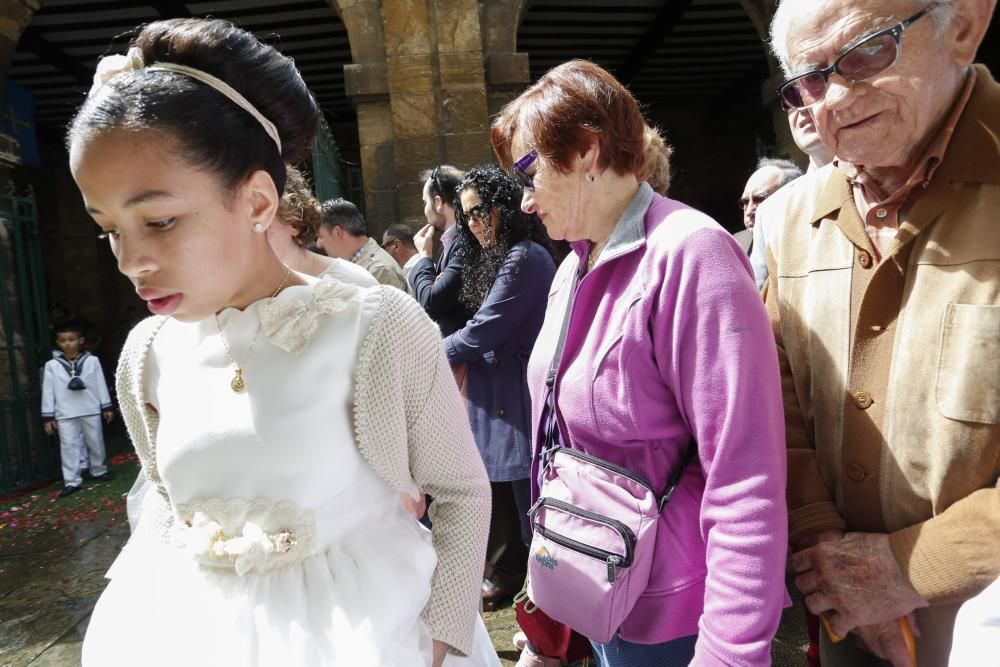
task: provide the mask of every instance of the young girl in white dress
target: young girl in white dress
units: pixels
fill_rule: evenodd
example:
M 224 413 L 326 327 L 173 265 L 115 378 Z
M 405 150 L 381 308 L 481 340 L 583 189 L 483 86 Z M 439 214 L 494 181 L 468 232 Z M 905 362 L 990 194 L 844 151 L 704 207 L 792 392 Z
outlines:
M 68 139 L 72 171 L 88 210 L 109 240 L 120 267 L 155 316 L 135 327 L 123 351 L 117 382 L 122 411 L 149 485 L 134 534 L 113 566 L 84 638 L 83 665 L 103 667 L 119 665 L 349 667 L 499 665 L 477 612 L 489 514 L 489 486 L 435 328 L 417 304 L 400 291 L 296 274 L 279 261 L 265 239 L 285 184 L 285 163 L 302 161 L 313 139 L 318 110 L 292 62 L 224 20 L 171 20 L 149 24 L 138 33 L 127 55 L 103 59 L 94 86 L 71 125 Z M 432 493 L 433 536 L 400 507 L 399 493 Z

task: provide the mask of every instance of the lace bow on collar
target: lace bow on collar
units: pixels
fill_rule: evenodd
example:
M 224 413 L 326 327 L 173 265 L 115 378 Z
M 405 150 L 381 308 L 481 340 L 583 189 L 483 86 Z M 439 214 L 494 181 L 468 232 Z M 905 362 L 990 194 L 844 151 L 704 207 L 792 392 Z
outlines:
M 298 355 L 306 348 L 317 328 L 319 314 L 331 315 L 347 311 L 360 303 L 360 291 L 358 287 L 327 278 L 321 280 L 311 291 L 312 300 L 296 299 L 275 299 L 257 309 L 262 327 L 262 331 L 273 345 L 291 354 Z

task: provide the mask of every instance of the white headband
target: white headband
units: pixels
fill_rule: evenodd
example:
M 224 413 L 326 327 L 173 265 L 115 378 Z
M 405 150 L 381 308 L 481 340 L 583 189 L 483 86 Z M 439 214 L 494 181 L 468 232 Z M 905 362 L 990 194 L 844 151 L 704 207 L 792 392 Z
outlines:
M 99 61 L 90 94 L 118 75 L 124 72 L 145 69 L 151 71 L 168 71 L 178 73 L 200 82 L 212 88 L 252 115 L 260 124 L 268 135 L 275 142 L 280 155 L 282 146 L 277 128 L 241 94 L 221 79 L 201 70 L 183 65 L 165 62 L 156 62 L 149 66 L 145 66 L 141 52 L 137 47 L 131 47 L 125 55 L 108 56 Z

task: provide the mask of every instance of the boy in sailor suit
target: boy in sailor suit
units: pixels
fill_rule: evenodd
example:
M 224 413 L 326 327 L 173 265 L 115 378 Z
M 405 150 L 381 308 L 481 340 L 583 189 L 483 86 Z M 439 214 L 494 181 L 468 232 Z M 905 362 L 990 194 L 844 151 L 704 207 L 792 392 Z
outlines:
M 112 478 L 105 465 L 105 448 L 101 418 L 110 423 L 114 416 L 110 396 L 99 359 L 88 352 L 82 350 L 85 340 L 80 327 L 73 325 L 64 325 L 56 329 L 56 344 L 59 349 L 45 365 L 43 377 L 41 414 L 46 434 L 51 435 L 55 432 L 59 433 L 62 469 L 65 486 L 58 496 L 65 497 L 80 490 L 82 483 L 79 443 L 83 439 L 89 453 L 91 475 L 98 481 L 107 481 Z

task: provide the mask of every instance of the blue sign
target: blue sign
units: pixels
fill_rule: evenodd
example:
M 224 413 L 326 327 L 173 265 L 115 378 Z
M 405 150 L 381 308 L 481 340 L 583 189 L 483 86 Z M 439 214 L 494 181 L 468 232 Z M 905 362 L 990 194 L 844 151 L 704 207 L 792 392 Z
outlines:
M 13 82 L 8 81 L 6 85 L 3 107 L 0 111 L 0 129 L 17 140 L 20 146 L 20 153 L 22 164 L 27 166 L 40 167 L 41 165 L 36 134 L 35 116 L 33 96 L 30 90 Z

